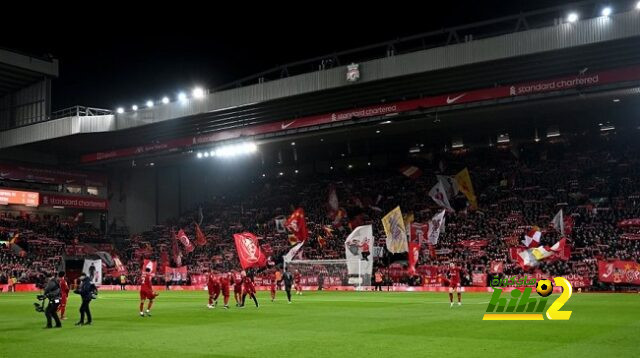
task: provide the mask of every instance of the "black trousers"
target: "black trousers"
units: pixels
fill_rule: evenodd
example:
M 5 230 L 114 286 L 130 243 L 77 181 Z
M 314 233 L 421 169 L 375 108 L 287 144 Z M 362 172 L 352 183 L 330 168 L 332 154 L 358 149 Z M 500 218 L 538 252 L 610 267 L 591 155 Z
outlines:
M 374 291 L 382 291 L 382 282 L 375 282 L 374 287 Z
M 287 296 L 288 301 L 291 301 L 291 290 L 292 286 L 286 285 L 285 284 L 285 289 Z
M 92 318 L 89 305 L 92 299 L 88 298 L 82 298 L 82 303 L 80 307 L 80 316 L 81 314 L 80 322 L 84 323 L 85 321 L 85 314 L 87 319 L 86 323 L 90 323 L 92 322 Z
M 370 254 L 370 252 L 366 251 L 368 252 L 363 252 L 361 253 L 362 257 L 363 260 L 365 261 L 369 261 L 368 258 Z
M 49 301 L 49 303 L 47 307 L 46 306 L 45 314 L 47 321 L 47 327 L 50 328 L 52 327 L 52 318 L 55 322 L 57 327 L 61 327 L 61 323 L 57 313 L 57 308 L 58 310 L 59 303 L 56 303 Z
M 121 290 L 126 290 L 125 285 L 126 284 L 120 284 Z
M 257 308 L 258 306 L 258 302 L 256 297 L 253 293 L 246 293 L 245 291 L 242 296 L 242 306 L 246 305 L 245 304 L 245 301 L 247 294 L 251 295 L 250 296 L 253 300 Z

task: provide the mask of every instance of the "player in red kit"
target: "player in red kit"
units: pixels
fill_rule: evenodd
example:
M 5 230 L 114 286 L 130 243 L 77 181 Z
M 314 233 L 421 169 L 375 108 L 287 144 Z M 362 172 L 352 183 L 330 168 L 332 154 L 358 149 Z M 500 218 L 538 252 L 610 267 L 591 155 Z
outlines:
M 236 301 L 236 307 L 239 307 L 241 302 L 242 296 L 242 283 L 243 277 L 241 273 L 239 272 L 234 272 L 232 276 L 232 279 L 234 287 L 234 298 Z
M 294 276 L 294 286 L 297 295 L 302 295 L 301 279 L 301 275 L 299 271 L 300 270 L 296 270 Z
M 245 275 L 242 280 L 243 289 L 242 298 L 242 302 L 240 307 L 244 307 L 246 296 L 249 295 L 253 300 L 256 306 L 257 309 L 259 306 L 257 299 L 255 295 L 256 292 L 254 284 L 250 277 Z
M 208 276 L 208 280 L 207 285 L 209 295 L 208 306 L 209 309 L 215 308 L 217 305 L 217 300 L 219 296 L 220 292 L 220 283 L 219 279 L 215 273 L 211 272 Z
M 224 308 L 227 309 L 229 308 L 228 304 L 230 295 L 230 283 L 231 279 L 229 273 L 223 273 L 219 279 L 220 283 L 220 288 L 223 296 L 224 302 Z
M 62 271 L 58 273 L 59 279 L 59 283 L 61 294 L 61 299 L 60 304 L 58 308 L 58 310 L 60 313 L 60 319 L 62 320 L 66 320 L 65 313 L 66 309 L 66 305 L 68 298 L 68 294 L 70 290 L 68 285 L 65 279 L 65 273 L 66 272 Z
M 271 297 L 271 301 L 274 302 L 276 295 L 276 288 L 278 279 L 277 270 L 275 270 L 271 278 L 270 289 Z
M 152 277 L 150 268 L 145 268 L 145 274 L 143 274 L 141 279 L 140 298 L 140 316 L 143 317 L 145 316 L 144 307 L 145 300 L 148 300 L 148 304 L 146 312 L 146 315 L 150 317 L 151 316 L 150 311 L 152 307 L 154 299 L 159 295 L 153 291 L 152 284 Z
M 450 307 L 453 307 L 454 304 L 453 299 L 453 294 L 454 290 L 457 293 L 458 305 L 461 306 L 461 302 L 460 279 L 460 268 L 456 267 L 454 263 L 450 263 L 449 276 L 449 289 Z

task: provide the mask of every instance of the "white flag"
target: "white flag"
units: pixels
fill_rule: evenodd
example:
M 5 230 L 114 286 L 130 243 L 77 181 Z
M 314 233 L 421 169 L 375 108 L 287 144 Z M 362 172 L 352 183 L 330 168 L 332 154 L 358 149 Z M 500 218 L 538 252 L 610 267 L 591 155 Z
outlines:
M 354 275 L 358 274 L 363 275 L 367 274 L 371 276 L 373 267 L 373 258 L 371 255 L 373 248 L 374 240 L 373 236 L 372 225 L 366 225 L 362 226 L 359 226 L 352 231 L 345 241 L 345 255 L 347 262 L 348 271 L 350 275 Z
M 442 182 L 440 181 L 430 190 L 429 195 L 438 205 L 447 209 L 453 211 L 452 207 L 451 207 L 447 193 Z
M 102 260 L 98 259 L 99 260 L 92 260 L 84 259 L 83 271 L 91 280 L 94 285 L 100 286 L 102 281 Z
M 285 262 L 289 262 L 293 260 L 293 259 L 301 248 L 304 243 L 304 241 L 302 242 L 300 242 L 291 248 L 289 251 L 283 258 Z
M 551 223 L 555 230 L 561 233 L 562 236 L 564 236 L 564 224 L 563 211 L 561 208 L 559 211 L 554 217 Z
M 436 245 L 438 241 L 439 237 L 441 231 L 444 231 L 445 221 L 445 210 L 443 210 L 437 214 L 429 221 L 428 234 L 428 240 L 429 244 Z
M 283 216 L 279 216 L 274 219 L 275 223 L 276 231 L 279 233 L 285 233 L 286 231 L 285 224 L 286 218 Z

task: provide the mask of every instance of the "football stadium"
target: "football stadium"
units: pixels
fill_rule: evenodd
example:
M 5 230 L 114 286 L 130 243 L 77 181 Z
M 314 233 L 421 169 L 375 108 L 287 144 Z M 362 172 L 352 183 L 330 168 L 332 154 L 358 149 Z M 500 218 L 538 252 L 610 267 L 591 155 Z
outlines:
M 344 37 L 345 48 L 303 58 L 293 49 L 284 55 L 288 63 L 269 69 L 271 59 L 234 73 L 230 81 L 192 76 L 244 66 L 230 54 L 193 51 L 181 55 L 216 63 L 203 72 L 186 65 L 164 66 L 170 59 L 109 53 L 109 46 L 90 54 L 57 56 L 55 44 L 45 56 L 0 41 L 0 357 L 425 357 L 549 356 L 586 357 L 639 356 L 640 317 L 640 1 L 587 1 L 523 7 L 504 2 L 503 16 L 453 22 L 439 29 L 423 23 L 421 32 L 394 38 L 394 31 L 365 45 Z M 154 88 L 160 77 L 175 78 L 189 77 L 188 85 Z M 144 67 L 157 69 L 163 63 L 163 74 L 144 79 Z M 101 52 L 114 63 L 86 62 Z

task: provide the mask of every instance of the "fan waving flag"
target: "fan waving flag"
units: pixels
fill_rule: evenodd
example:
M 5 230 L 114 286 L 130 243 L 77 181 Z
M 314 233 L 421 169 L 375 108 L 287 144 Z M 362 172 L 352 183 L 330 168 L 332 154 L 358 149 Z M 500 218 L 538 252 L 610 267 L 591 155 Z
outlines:
M 408 244 L 408 271 L 409 275 L 415 275 L 416 273 L 416 265 L 418 261 L 419 258 L 420 248 L 419 244 L 416 242 L 412 242 Z
M 196 240 L 196 244 L 200 246 L 202 246 L 206 245 L 207 242 L 205 234 L 202 231 L 198 223 L 193 223 L 195 224 Z
M 558 259 L 566 261 L 569 260 L 571 252 L 569 247 L 566 243 L 566 238 L 563 238 L 551 247 L 538 247 L 527 249 L 520 249 L 516 257 L 520 266 L 524 268 L 537 266 L 540 261 L 547 260 Z
M 440 206 L 450 211 L 454 211 L 450 204 L 449 197 L 445 188 L 442 182 L 438 181 L 432 188 L 429 192 L 429 196 Z
M 392 253 L 400 253 L 408 251 L 406 229 L 399 205 L 382 218 L 382 222 L 386 236 L 386 245 L 388 250 Z
M 473 187 L 468 169 L 464 168 L 463 170 L 456 174 L 454 178 L 457 189 L 464 194 L 467 198 L 470 204 L 472 209 L 477 209 L 477 199 Z
M 445 226 L 445 210 L 444 210 L 433 216 L 433 218 L 429 221 L 427 234 L 428 240 L 429 245 L 437 245 L 440 233 L 440 232 L 444 232 Z
M 554 217 L 551 223 L 551 226 L 563 236 L 565 232 L 565 228 L 563 215 L 563 211 L 561 208 L 556 215 Z
M 528 248 L 530 248 L 539 246 L 541 237 L 542 234 L 540 230 L 537 226 L 533 226 L 525 235 L 525 239 L 521 242 Z
M 186 252 L 188 253 L 193 252 L 194 248 L 186 234 L 183 229 L 180 229 L 177 234 L 176 236 L 177 238 L 185 247 Z
M 260 247 L 258 242 L 258 238 L 253 234 L 249 232 L 244 232 L 242 233 L 234 234 L 234 239 L 237 252 L 240 263 L 243 269 L 253 268 L 254 267 L 258 268 L 266 266 L 267 262 L 267 258 Z
M 305 241 L 308 237 L 308 231 L 305 218 L 304 211 L 302 208 L 297 208 L 285 222 L 285 226 L 291 233 L 295 238 L 297 242 L 301 242 Z

